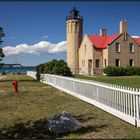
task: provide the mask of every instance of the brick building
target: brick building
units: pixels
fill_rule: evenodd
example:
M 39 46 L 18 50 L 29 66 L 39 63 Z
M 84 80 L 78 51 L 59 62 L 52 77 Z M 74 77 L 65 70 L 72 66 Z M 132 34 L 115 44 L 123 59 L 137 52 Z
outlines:
M 106 29 L 100 29 L 100 31 L 99 35 L 88 35 L 88 34 L 83 36 L 83 18 L 79 15 L 79 11 L 78 11 L 74 8 L 71 12 L 70 10 L 70 14 L 71 15 L 66 18 L 67 30 L 67 62 L 73 73 L 78 73 L 84 75 L 92 75 L 103 74 L 103 69 L 108 66 L 120 66 L 124 67 L 129 66 L 140 66 L 140 38 L 135 38 L 131 37 L 127 31 L 127 21 L 125 20 L 120 21 L 120 32 L 109 36 L 106 35 Z

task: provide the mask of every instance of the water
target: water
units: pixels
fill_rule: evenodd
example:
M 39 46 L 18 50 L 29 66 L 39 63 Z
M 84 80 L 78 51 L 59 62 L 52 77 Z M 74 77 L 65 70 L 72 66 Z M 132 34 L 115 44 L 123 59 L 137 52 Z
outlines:
M 3 67 L 1 68 L 0 69 L 0 73 L 6 72 L 7 73 L 26 73 L 28 71 L 35 71 L 35 67 Z

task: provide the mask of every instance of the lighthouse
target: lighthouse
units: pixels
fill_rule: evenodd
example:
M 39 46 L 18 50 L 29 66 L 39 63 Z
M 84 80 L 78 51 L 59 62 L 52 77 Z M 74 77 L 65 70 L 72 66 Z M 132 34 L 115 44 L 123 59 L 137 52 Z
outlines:
M 70 14 L 70 15 L 66 17 L 66 30 L 67 46 L 67 61 L 68 65 L 70 68 L 73 74 L 75 74 L 79 72 L 79 48 L 82 41 L 83 29 L 83 18 L 79 15 L 79 11 L 76 10 L 75 7 L 69 12 Z

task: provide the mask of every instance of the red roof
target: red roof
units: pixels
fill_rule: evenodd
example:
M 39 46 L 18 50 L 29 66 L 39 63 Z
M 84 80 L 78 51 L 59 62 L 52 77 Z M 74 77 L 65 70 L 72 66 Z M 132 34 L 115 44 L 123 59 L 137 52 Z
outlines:
M 106 45 L 110 43 L 120 35 L 120 33 L 117 33 L 119 34 L 115 34 L 110 36 L 100 36 L 92 35 L 88 35 L 88 37 L 91 41 L 93 45 L 97 48 L 104 49 L 108 46 Z
M 133 38 L 136 42 L 140 45 L 140 38 Z
M 110 36 L 103 36 L 91 35 L 87 35 L 90 40 L 95 47 L 101 49 L 103 49 L 107 48 L 107 44 L 109 44 L 121 34 L 119 32 L 118 34 L 114 34 Z M 140 38 L 133 38 L 136 42 L 140 45 Z

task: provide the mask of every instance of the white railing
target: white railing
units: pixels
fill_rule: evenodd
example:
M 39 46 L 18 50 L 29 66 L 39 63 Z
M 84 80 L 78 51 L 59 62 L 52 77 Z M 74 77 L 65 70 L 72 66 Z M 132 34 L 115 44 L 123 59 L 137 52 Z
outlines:
M 98 107 L 103 110 L 108 112 L 131 124 L 135 126 L 140 127 L 140 94 L 139 89 L 137 89 L 126 87 L 98 82 L 94 81 L 84 80 L 73 78 L 71 78 L 60 76 L 45 74 L 41 74 L 41 82 L 51 85 L 70 94 L 79 98 Z M 32 77 L 35 78 L 35 72 L 27 72 L 27 76 L 28 75 Z

